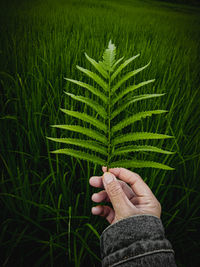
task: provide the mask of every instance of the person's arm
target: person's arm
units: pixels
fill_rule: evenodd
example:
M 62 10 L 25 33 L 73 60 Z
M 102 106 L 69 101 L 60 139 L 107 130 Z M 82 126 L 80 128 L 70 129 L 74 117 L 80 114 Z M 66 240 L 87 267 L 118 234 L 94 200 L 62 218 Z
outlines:
M 169 241 L 165 238 L 164 234 L 164 230 L 160 219 L 155 216 L 149 215 L 135 215 L 128 218 L 120 220 L 105 229 L 101 236 L 100 244 L 101 248 L 102 264 L 103 267 L 110 267 L 119 266 L 124 267 L 137 266 L 144 267 L 148 266 L 157 267 L 176 267 L 174 256 L 174 252 Z
M 107 267 L 122 266 L 120 267 L 132 266 L 175 267 L 176 265 L 174 257 L 174 252 L 170 243 L 165 237 L 163 226 L 160 218 L 161 212 L 161 208 L 160 204 L 151 191 L 139 175 L 123 168 L 117 168 L 109 169 L 109 174 L 104 167 L 103 169 L 104 173 L 103 177 L 92 177 L 90 180 L 90 184 L 95 187 L 105 188 L 106 189 L 92 196 L 92 200 L 96 202 L 109 201 L 112 203 L 113 209 L 108 206 L 97 206 L 91 209 L 93 214 L 105 217 L 111 224 L 103 232 L 101 236 L 100 243 L 102 259 L 102 266 Z M 116 180 L 117 176 L 120 180 Z M 130 188 L 127 183 L 131 186 Z

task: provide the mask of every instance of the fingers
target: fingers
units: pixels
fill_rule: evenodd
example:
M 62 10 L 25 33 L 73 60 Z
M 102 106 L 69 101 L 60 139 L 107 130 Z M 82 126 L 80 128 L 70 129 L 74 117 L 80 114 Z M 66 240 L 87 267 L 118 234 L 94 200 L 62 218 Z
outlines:
M 111 207 L 107 206 L 95 206 L 97 207 L 93 207 L 92 210 L 92 214 L 94 215 L 98 215 L 106 218 L 109 223 L 111 224 L 113 221 L 115 217 L 115 213 L 113 209 Z
M 128 170 L 124 168 L 109 168 L 109 172 L 107 172 L 107 167 L 102 167 L 103 176 L 97 176 L 91 177 L 89 182 L 92 186 L 105 189 L 98 193 L 93 194 L 92 199 L 94 202 L 111 201 L 113 208 L 106 206 L 98 206 L 93 208 L 92 211 L 93 214 L 105 217 L 110 224 L 121 219 L 126 218 L 133 215 L 140 214 L 151 214 L 160 218 L 161 211 L 161 207 L 151 190 L 138 174 Z M 131 188 L 127 185 L 129 184 Z M 116 179 L 119 178 L 120 180 Z
M 129 184 L 134 192 L 137 196 L 147 195 L 151 194 L 152 196 L 153 194 L 151 190 L 148 186 L 137 173 L 135 173 L 127 169 L 123 168 L 111 168 L 110 167 L 109 172 L 113 174 L 120 179 L 125 182 Z
M 127 217 L 135 211 L 136 211 L 136 209 L 132 203 L 129 200 L 123 190 L 120 184 L 116 178 L 113 174 L 109 172 L 105 172 L 103 176 L 103 181 L 105 189 L 107 193 L 115 211 L 115 213 L 118 219 L 121 218 Z
M 94 176 L 90 178 L 89 182 L 91 186 L 98 188 L 104 188 L 102 177 L 103 176 Z M 126 195 L 127 195 L 128 199 L 132 198 L 135 194 L 134 195 L 133 191 L 124 181 L 118 180 L 118 181 L 120 184 L 122 188 Z M 105 201 L 107 201 L 106 199 Z
M 102 180 L 102 176 L 94 176 L 90 178 L 89 182 L 91 186 L 99 188 L 104 188 L 103 181 Z
M 92 201 L 99 203 L 100 202 L 110 202 L 110 200 L 108 196 L 106 191 L 104 190 L 98 193 L 94 193 L 92 196 Z

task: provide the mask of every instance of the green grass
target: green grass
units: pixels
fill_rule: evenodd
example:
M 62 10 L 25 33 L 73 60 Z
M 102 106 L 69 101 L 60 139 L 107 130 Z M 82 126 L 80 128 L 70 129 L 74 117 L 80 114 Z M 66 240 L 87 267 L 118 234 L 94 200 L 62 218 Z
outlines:
M 73 123 L 72 118 L 64 115 L 58 108 L 63 108 L 91 112 L 90 108 L 73 100 L 63 92 L 66 91 L 77 95 L 82 94 L 82 88 L 66 82 L 65 77 L 84 81 L 85 77 L 74 67 L 78 65 L 90 68 L 84 56 L 84 51 L 94 59 L 99 60 L 110 39 L 117 45 L 119 57 L 123 55 L 128 58 L 139 53 L 142 54 L 133 64 L 127 67 L 128 71 L 146 64 L 151 60 L 151 66 L 130 81 L 139 81 L 156 78 L 155 83 L 140 90 L 140 93 L 167 93 L 161 98 L 134 104 L 134 112 L 154 108 L 170 110 L 166 115 L 150 118 L 134 125 L 139 130 L 159 132 L 175 136 L 174 140 L 159 141 L 159 146 L 171 151 L 178 151 L 173 155 L 157 155 L 153 153 L 139 154 L 140 159 L 148 159 L 158 161 L 176 168 L 173 172 L 150 169 L 135 169 L 145 180 L 162 204 L 162 220 L 166 230 L 166 234 L 175 249 L 178 266 L 197 266 L 198 253 L 200 246 L 197 234 L 200 217 L 199 203 L 200 199 L 199 187 L 200 139 L 200 92 L 199 80 L 200 56 L 200 29 L 199 8 L 158 2 L 130 0 L 99 1 L 95 0 L 23 1 L 4 1 L 0 5 L 0 81 L 1 93 L 0 97 L 1 117 L 0 146 L 1 168 L 0 194 L 1 200 L 1 227 L 0 240 L 2 252 L 1 265 L 8 266 L 100 266 L 99 236 L 107 224 L 103 219 L 92 216 L 90 212 L 92 206 L 91 195 L 95 190 L 88 185 L 89 176 L 102 174 L 100 166 L 61 155 L 54 155 L 49 152 L 60 148 L 60 144 L 46 140 L 46 136 L 57 137 L 65 137 L 65 133 L 49 126 L 55 124 Z M 123 116 L 133 115 L 131 106 Z M 147 144 L 156 145 L 158 141 L 152 141 Z M 90 93 L 85 91 L 86 96 L 91 97 Z M 138 143 L 143 145 L 148 142 L 142 141 Z M 67 136 L 72 138 L 72 132 Z

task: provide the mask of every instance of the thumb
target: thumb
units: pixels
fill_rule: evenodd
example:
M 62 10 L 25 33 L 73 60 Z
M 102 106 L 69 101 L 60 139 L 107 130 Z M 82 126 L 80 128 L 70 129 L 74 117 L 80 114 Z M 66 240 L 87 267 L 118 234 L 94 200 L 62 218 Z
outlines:
M 103 183 L 106 191 L 109 197 L 115 211 L 116 216 L 118 220 L 129 216 L 133 214 L 133 210 L 136 209 L 133 205 L 129 200 L 123 190 L 120 184 L 116 178 L 115 175 L 109 172 L 105 172 L 103 175 Z

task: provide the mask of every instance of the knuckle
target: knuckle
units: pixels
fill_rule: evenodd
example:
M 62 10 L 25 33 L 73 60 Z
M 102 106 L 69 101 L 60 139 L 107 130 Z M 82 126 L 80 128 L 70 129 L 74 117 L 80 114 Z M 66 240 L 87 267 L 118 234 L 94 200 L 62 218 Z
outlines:
M 109 195 L 112 197 L 118 196 L 121 192 L 121 190 L 122 190 L 120 185 L 114 182 L 110 184 L 108 191 L 109 191 Z
M 128 184 L 124 182 L 125 181 L 119 180 L 119 182 L 122 188 L 123 188 Z
M 157 205 L 159 210 L 161 211 L 162 209 L 162 207 L 159 201 L 158 201 Z
M 138 179 L 142 179 L 140 175 L 136 173 L 134 173 L 135 175 Z
M 155 207 L 159 213 L 161 213 L 162 207 L 159 201 L 156 199 L 155 202 Z
M 120 167 L 119 170 L 119 176 L 124 172 L 126 172 L 128 170 L 122 167 Z

